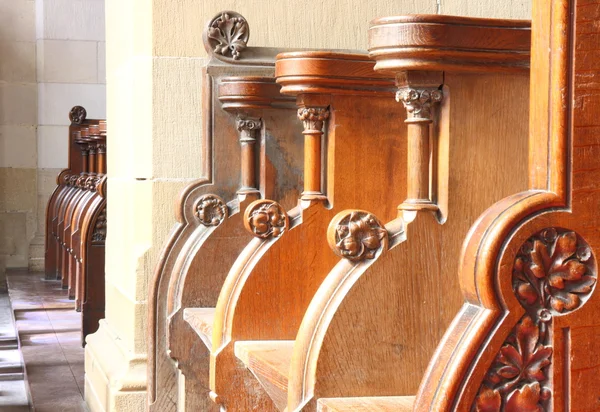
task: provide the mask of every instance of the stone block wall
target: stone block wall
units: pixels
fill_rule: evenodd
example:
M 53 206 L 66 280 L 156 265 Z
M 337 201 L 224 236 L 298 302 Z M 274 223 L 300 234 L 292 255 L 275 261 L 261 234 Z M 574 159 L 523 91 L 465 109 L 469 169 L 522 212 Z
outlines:
M 34 270 L 43 270 L 45 209 L 47 201 L 56 184 L 55 179 L 60 170 L 68 166 L 67 153 L 68 112 L 73 105 L 86 106 L 89 118 L 106 118 L 104 0 L 0 0 L 0 259 L 9 267 L 29 267 Z

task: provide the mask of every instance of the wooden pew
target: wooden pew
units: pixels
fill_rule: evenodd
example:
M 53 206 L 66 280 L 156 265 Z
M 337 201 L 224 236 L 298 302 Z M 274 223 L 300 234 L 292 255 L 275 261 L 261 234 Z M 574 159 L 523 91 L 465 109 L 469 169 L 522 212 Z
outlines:
M 527 186 L 528 51 L 530 46 L 528 22 L 430 16 L 409 16 L 376 20 L 371 27 L 371 55 L 378 62 L 374 70 L 394 71 L 399 89 L 396 98 L 407 111 L 407 193 L 405 199 L 397 198 L 399 215 L 384 226 L 368 222 L 380 221 L 372 211 L 351 209 L 340 213 L 331 221 L 327 235 L 329 246 L 342 259 L 327 276 L 306 311 L 295 340 L 283 341 L 238 342 L 235 347 L 236 354 L 259 380 L 275 388 L 271 396 L 281 401 L 280 410 L 295 411 L 338 410 L 350 401 L 341 398 L 397 396 L 387 408 L 371 399 L 360 407 L 352 401 L 353 408 L 371 410 L 400 410 L 398 403 L 410 405 L 434 349 L 462 302 L 457 279 L 458 261 L 447 258 L 457 254 L 470 227 L 485 209 L 502 198 Z M 376 233 L 383 233 L 387 241 L 369 255 L 354 255 L 348 245 L 366 243 Z M 280 356 L 280 363 L 272 362 L 275 356 Z M 423 71 L 410 71 L 414 67 L 422 67 Z M 495 60 L 488 59 L 485 53 L 491 53 Z M 456 56 L 455 50 L 460 50 L 460 61 Z M 319 399 L 327 399 L 320 407 Z
M 365 53 L 307 51 L 279 54 L 276 64 L 276 76 L 283 93 L 297 97 L 299 121 L 303 123 L 305 140 L 304 191 L 299 200 L 299 205 L 286 213 L 281 207 L 264 210 L 261 203 L 251 204 L 245 212 L 245 223 L 248 230 L 256 236 L 241 253 L 228 275 L 218 300 L 213 319 L 206 319 L 212 325 L 210 382 L 214 400 L 227 410 L 254 410 L 269 411 L 283 406 L 280 398 L 270 399 L 275 390 L 267 384 L 264 389 L 235 357 L 234 344 L 238 341 L 288 340 L 294 339 L 304 313 L 314 293 L 338 259 L 328 250 L 325 235 L 329 221 L 340 211 L 356 205 L 376 212 L 381 219 L 390 220 L 396 216 L 396 206 L 387 198 L 403 198 L 406 194 L 405 178 L 406 146 L 403 142 L 406 133 L 401 121 L 391 122 L 401 114 L 394 100 L 395 89 L 392 76 L 379 74 L 373 71 L 373 63 Z M 272 223 L 289 219 L 289 225 L 261 224 L 266 213 Z M 392 128 L 381 128 L 381 124 L 392 124 Z
M 263 198 L 275 199 L 290 209 L 295 203 L 301 186 L 302 142 L 298 138 L 301 128 L 296 119 L 295 99 L 281 95 L 273 76 L 276 50 L 253 47 L 233 50 L 238 58 L 233 60 L 230 48 L 224 53 L 217 40 L 219 24 L 225 24 L 223 30 L 233 29 L 241 35 L 245 46 L 249 38 L 243 35 L 248 29 L 246 20 L 236 12 L 216 15 L 206 28 L 205 43 L 211 59 L 204 74 L 205 93 L 203 111 L 204 176 L 183 191 L 176 208 L 178 222 L 164 248 L 151 286 L 150 313 L 149 411 L 177 411 L 177 398 L 184 399 L 184 410 L 210 411 L 219 409 L 209 398 L 208 380 L 209 350 L 198 335 L 194 320 L 199 314 L 196 308 L 214 307 L 224 279 L 236 257 L 252 237 L 242 226 L 243 212 L 253 201 Z M 181 372 L 185 377 L 185 398 L 179 391 L 178 376 Z
M 443 337 L 426 370 L 415 398 L 390 397 L 319 399 L 320 411 L 354 411 L 368 402 L 370 410 L 459 411 L 594 411 L 600 408 L 600 390 L 597 384 L 600 299 L 595 291 L 597 280 L 596 252 L 600 244 L 600 219 L 597 212 L 600 206 L 598 116 L 600 109 L 600 94 L 597 87 L 599 52 L 595 39 L 598 29 L 594 23 L 598 5 L 585 0 L 535 0 L 533 7 L 533 23 L 529 149 L 529 189 L 506 197 L 485 211 L 470 230 L 458 258 L 460 288 L 466 300 Z M 412 313 L 414 306 L 409 304 L 402 308 Z M 406 325 L 399 324 L 399 329 L 406 332 Z
M 78 175 L 87 171 L 87 164 L 88 154 L 85 143 L 81 139 L 81 131 L 96 123 L 96 120 L 86 119 L 86 112 L 84 108 L 80 106 L 76 106 L 69 112 L 69 117 L 71 121 L 68 137 L 69 141 L 68 168 L 63 170 L 57 177 L 57 185 L 48 202 L 46 209 L 45 273 L 47 279 L 53 279 L 60 278 L 59 259 L 60 259 L 58 250 L 60 246 L 58 240 L 59 234 L 58 230 L 59 214 L 62 207 L 67 197 L 70 198 L 74 189 L 73 186 L 76 182 Z
M 106 204 L 107 200 L 106 193 L 106 152 L 106 121 L 100 121 L 98 134 L 93 137 L 96 148 L 96 175 L 87 181 L 87 197 L 85 203 L 81 204 L 73 221 L 75 229 L 72 236 L 71 263 L 69 274 L 69 286 L 74 290 L 76 311 L 82 311 L 82 345 L 85 345 L 85 337 L 97 330 L 99 320 L 104 318 L 105 300 L 104 270 L 105 266 L 105 244 L 107 229 Z

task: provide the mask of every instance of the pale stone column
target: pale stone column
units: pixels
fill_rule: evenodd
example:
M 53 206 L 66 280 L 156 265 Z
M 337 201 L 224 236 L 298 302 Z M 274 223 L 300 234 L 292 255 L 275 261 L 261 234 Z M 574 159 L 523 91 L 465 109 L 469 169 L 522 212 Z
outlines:
M 199 148 L 202 121 L 201 100 L 202 92 L 201 71 L 207 61 L 202 41 L 202 30 L 207 20 L 222 10 L 234 10 L 245 16 L 251 26 L 250 46 L 321 48 L 366 49 L 368 22 L 375 17 L 408 13 L 436 13 L 438 0 L 372 0 L 367 2 L 355 0 L 323 0 L 318 2 L 303 0 L 179 0 L 106 0 L 108 124 L 108 222 L 106 277 L 106 315 L 97 333 L 88 337 L 86 351 L 86 378 L 85 397 L 92 411 L 144 411 L 146 402 L 147 303 L 148 287 L 160 250 L 174 221 L 173 204 L 182 188 L 201 176 L 203 160 Z M 485 11 L 490 17 L 496 0 L 485 0 L 491 7 Z

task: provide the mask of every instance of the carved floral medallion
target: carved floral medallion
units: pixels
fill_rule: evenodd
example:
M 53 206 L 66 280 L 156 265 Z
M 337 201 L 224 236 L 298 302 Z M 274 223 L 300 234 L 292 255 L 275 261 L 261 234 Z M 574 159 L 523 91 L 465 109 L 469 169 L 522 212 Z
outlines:
M 552 323 L 554 316 L 560 316 L 575 310 L 582 306 L 590 296 L 596 284 L 597 270 L 593 254 L 588 244 L 574 232 L 557 228 L 549 228 L 541 231 L 530 238 L 521 248 L 515 260 L 512 278 L 513 289 L 521 305 L 526 309 L 527 313 L 514 328 L 497 355 L 476 398 L 473 408 L 477 412 L 522 411 L 540 412 L 548 410 L 552 393 L 552 386 L 549 380 L 553 349 L 551 345 Z
M 205 226 L 218 226 L 228 215 L 228 209 L 223 199 L 215 195 L 208 194 L 201 197 L 196 204 L 195 209 L 195 217 Z
M 213 48 L 214 53 L 227 57 L 231 57 L 235 60 L 240 59 L 240 53 L 246 48 L 249 37 L 249 26 L 244 17 L 237 13 L 233 12 L 224 12 L 210 23 L 206 33 L 209 45 Z
M 379 220 L 373 215 L 367 212 L 359 211 L 351 211 L 350 213 L 344 212 L 340 213 L 332 222 L 335 227 L 335 238 L 331 245 L 334 251 L 339 256 L 354 261 L 358 261 L 374 258 L 378 250 L 387 247 L 388 233 Z
M 260 238 L 279 237 L 288 228 L 289 224 L 288 216 L 282 206 L 276 202 L 268 200 L 259 200 L 252 203 L 245 212 L 246 218 L 246 227 L 256 236 Z
M 71 110 L 69 114 L 69 118 L 71 122 L 72 123 L 77 124 L 81 124 L 86 120 L 87 114 L 86 110 L 84 107 L 80 106 L 74 106 Z

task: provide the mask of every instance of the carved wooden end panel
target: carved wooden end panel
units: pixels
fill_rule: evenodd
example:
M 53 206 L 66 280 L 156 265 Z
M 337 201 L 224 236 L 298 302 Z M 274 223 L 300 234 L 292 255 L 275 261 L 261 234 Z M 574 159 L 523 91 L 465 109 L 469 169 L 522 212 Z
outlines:
M 597 159 L 600 152 L 599 125 L 600 93 L 595 85 L 600 77 L 600 51 L 594 39 L 599 29 L 591 23 L 598 16 L 598 3 L 587 0 L 534 0 L 533 26 L 529 172 L 530 190 L 516 194 L 499 202 L 483 214 L 471 230 L 464 244 L 459 275 L 462 289 L 467 301 L 442 340 L 430 364 L 417 395 L 415 410 L 542 411 L 600 410 L 600 388 L 597 384 L 600 330 L 600 298 L 595 290 L 597 281 L 597 253 L 600 248 L 600 166 Z
M 150 290 L 149 309 L 149 410 L 163 412 L 176 410 L 179 395 L 178 374 L 185 374 L 187 394 L 182 408 L 189 410 L 215 410 L 219 408 L 208 398 L 208 348 L 184 316 L 185 309 L 214 308 L 224 278 L 234 258 L 252 237 L 243 227 L 243 212 L 251 202 L 262 197 L 273 198 L 289 209 L 295 204 L 301 185 L 301 166 L 303 159 L 300 139 L 291 139 L 300 133 L 296 122 L 294 98 L 282 96 L 273 76 L 275 56 L 279 50 L 248 46 L 249 26 L 245 18 L 236 12 L 221 12 L 208 22 L 204 34 L 205 46 L 211 58 L 204 74 L 203 119 L 207 120 L 202 129 L 202 177 L 183 191 L 176 206 L 177 223 L 163 249 Z

